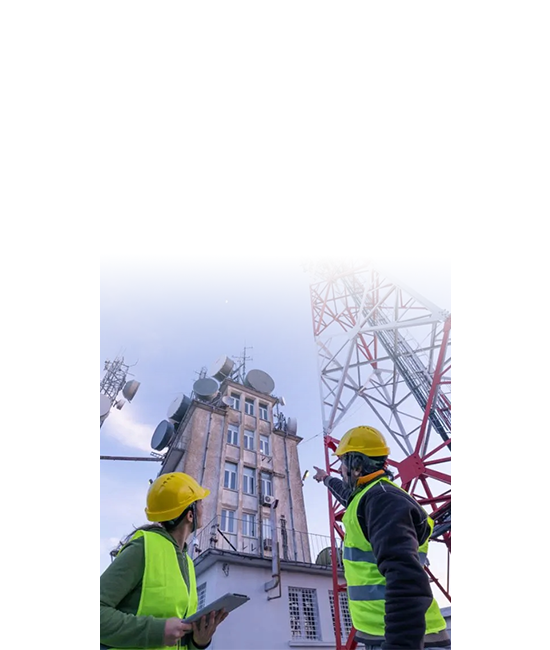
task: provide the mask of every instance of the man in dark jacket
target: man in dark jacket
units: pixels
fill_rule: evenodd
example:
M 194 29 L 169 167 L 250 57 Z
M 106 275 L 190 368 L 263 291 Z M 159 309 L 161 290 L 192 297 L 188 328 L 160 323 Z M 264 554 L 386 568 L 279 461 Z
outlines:
M 423 568 L 433 524 L 428 515 L 414 499 L 390 480 L 391 475 L 387 468 L 388 447 L 382 434 L 372 427 L 361 426 L 349 430 L 342 438 L 335 453 L 341 460 L 342 481 L 318 468 L 314 477 L 318 482 L 322 481 L 346 510 L 343 520 L 345 531 L 343 558 L 350 612 L 353 624 L 357 631 L 356 640 L 362 642 L 368 650 L 422 650 L 426 648 L 450 648 L 450 639 L 446 630 L 446 623 L 432 594 L 428 576 Z

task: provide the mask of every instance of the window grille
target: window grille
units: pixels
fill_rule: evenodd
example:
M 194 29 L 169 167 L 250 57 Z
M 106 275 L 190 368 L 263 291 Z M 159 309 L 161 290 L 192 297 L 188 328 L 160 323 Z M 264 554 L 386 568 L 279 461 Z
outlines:
M 197 591 L 198 601 L 197 610 L 199 610 L 205 606 L 206 604 L 206 583 L 204 583 L 197 587 Z
M 315 589 L 292 587 L 288 587 L 290 624 L 292 639 L 320 640 L 317 600 L 317 594 Z
M 352 627 L 352 623 L 349 608 L 347 596 L 347 592 L 339 592 L 340 611 L 339 609 L 340 616 L 341 638 L 342 642 L 346 642 Z M 329 590 L 329 596 L 331 611 L 333 627 L 336 636 L 335 616 L 334 607 L 334 594 L 332 590 Z

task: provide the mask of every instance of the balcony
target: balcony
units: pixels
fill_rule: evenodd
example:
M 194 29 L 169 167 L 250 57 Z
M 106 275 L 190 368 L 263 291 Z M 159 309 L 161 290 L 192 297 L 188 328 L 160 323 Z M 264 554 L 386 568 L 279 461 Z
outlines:
M 271 559 L 278 542 L 280 560 L 331 567 L 330 537 L 322 535 L 301 532 L 291 529 L 284 523 L 276 528 L 273 535 L 270 519 L 264 519 L 259 526 L 257 519 L 253 522 L 249 519 L 242 519 L 234 518 L 228 519 L 218 516 L 197 532 L 190 545 L 191 557 L 194 559 L 209 549 L 213 549 L 261 557 Z M 342 568 L 339 551 L 338 568 Z

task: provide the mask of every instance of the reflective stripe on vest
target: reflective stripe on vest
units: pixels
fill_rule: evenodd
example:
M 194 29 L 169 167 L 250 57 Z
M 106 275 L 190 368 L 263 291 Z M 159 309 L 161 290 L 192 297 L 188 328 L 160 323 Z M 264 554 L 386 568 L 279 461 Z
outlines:
M 371 544 L 367 541 L 360 526 L 357 513 L 359 503 L 367 490 L 380 482 L 386 482 L 400 489 L 399 487 L 384 477 L 369 484 L 352 499 L 342 519 L 345 530 L 343 557 L 344 570 L 347 586 L 349 609 L 354 627 L 359 631 L 378 636 L 384 636 L 385 628 L 384 622 L 385 612 L 385 579 L 379 571 Z M 426 613 L 426 634 L 438 632 L 446 628 L 446 623 L 434 598 Z M 428 540 L 419 547 L 419 557 L 421 564 L 425 565 L 428 549 Z M 433 530 L 433 522 L 428 515 L 429 526 Z
M 376 559 L 372 551 L 364 551 L 360 549 L 356 548 L 345 547 L 344 550 L 343 558 L 347 560 L 354 561 L 363 561 L 372 563 L 376 563 Z M 425 566 L 427 556 L 426 552 L 419 552 L 419 557 L 421 565 Z
M 160 534 L 150 531 L 138 530 L 132 538 L 144 537 L 145 564 L 140 602 L 136 616 L 153 616 L 159 618 L 177 617 L 181 619 L 192 614 L 197 611 L 198 600 L 194 564 L 190 557 L 185 553 L 184 558 L 187 562 L 189 578 L 189 590 L 183 578 L 174 545 L 171 541 Z M 160 646 L 157 650 L 169 646 Z M 188 646 L 181 646 L 182 650 Z

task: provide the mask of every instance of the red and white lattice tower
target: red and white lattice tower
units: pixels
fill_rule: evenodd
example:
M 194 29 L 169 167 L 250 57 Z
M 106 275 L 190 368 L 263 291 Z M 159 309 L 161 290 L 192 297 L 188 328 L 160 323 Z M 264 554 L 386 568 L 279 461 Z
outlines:
M 317 345 L 326 467 L 327 472 L 336 473 L 340 463 L 332 454 L 343 434 L 349 427 L 349 415 L 357 416 L 360 407 L 361 424 L 374 426 L 383 432 L 390 447 L 390 464 L 397 483 L 414 497 L 434 519 L 435 523 L 426 570 L 435 589 L 441 590 L 439 596 L 450 603 L 451 496 L 450 449 L 451 417 L 451 316 L 411 289 L 379 272 L 369 265 L 339 265 L 316 266 L 317 279 L 310 286 L 314 336 Z M 340 521 L 345 510 L 328 492 L 334 593 L 345 591 L 338 574 L 338 549 L 344 534 Z M 337 648 L 355 648 L 353 628 L 344 646 L 339 608 L 335 607 Z

